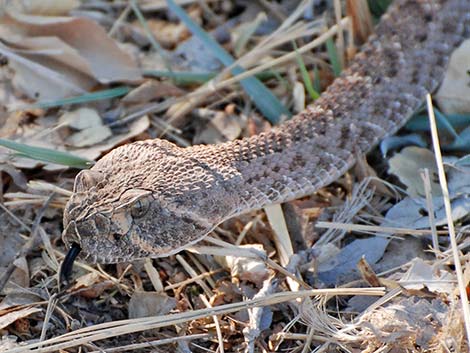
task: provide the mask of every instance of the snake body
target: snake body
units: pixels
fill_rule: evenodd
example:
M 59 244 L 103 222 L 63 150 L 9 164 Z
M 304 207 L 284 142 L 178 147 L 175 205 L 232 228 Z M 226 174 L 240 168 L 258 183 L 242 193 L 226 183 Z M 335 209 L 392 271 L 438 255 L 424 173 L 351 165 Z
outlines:
M 80 172 L 76 177 L 73 195 L 65 208 L 63 238 L 67 245 L 73 244 L 74 255 L 80 247 L 85 259 L 91 262 L 113 263 L 148 257 L 157 257 L 170 255 L 200 240 L 221 222 L 230 217 L 271 204 L 284 202 L 310 194 L 337 179 L 353 165 L 356 155 L 368 152 L 380 139 L 397 131 L 421 105 L 427 93 L 433 91 L 441 82 L 451 53 L 470 33 L 470 0 L 398 0 L 393 3 L 376 28 L 375 32 L 352 61 L 350 65 L 329 87 L 315 103 L 292 119 L 266 133 L 222 144 L 181 148 L 167 141 L 158 139 L 136 142 L 114 149 L 100 160 L 89 170 Z

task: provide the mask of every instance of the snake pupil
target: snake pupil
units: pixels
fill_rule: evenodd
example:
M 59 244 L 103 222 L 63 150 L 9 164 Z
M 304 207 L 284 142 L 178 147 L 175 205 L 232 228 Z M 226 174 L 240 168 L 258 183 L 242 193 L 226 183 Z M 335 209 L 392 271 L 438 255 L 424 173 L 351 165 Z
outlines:
M 134 218 L 140 218 L 144 216 L 147 212 L 149 208 L 149 200 L 147 199 L 139 199 L 133 204 L 131 209 L 131 213 Z

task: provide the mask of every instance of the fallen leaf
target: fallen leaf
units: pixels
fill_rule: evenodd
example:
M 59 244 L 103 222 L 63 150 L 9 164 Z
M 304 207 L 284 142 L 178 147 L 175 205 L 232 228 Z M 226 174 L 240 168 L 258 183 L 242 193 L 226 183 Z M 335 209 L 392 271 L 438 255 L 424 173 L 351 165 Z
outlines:
M 97 298 L 106 290 L 115 286 L 114 282 L 110 280 L 103 280 L 101 276 L 96 272 L 91 272 L 86 274 L 79 277 L 74 284 L 70 289 L 72 291 L 80 289 L 79 293 L 81 297 L 92 299 Z
M 33 16 L 11 11 L 0 18 L 0 39 L 4 40 L 0 48 L 0 52 L 8 58 L 16 70 L 14 81 L 30 98 L 53 100 L 76 94 L 83 94 L 98 82 L 105 83 L 120 81 L 134 81 L 141 78 L 140 73 L 132 58 L 121 50 L 100 25 L 86 18 Z
M 149 102 L 156 99 L 181 96 L 184 92 L 183 90 L 168 82 L 163 82 L 155 80 L 146 80 L 145 82 L 136 88 L 131 91 L 124 97 L 121 100 L 122 103 L 135 103 L 140 104 Z
M 148 26 L 151 32 L 155 37 L 155 38 L 163 47 L 167 48 L 171 48 L 177 45 L 191 35 L 190 31 L 187 28 L 182 22 L 175 23 L 173 22 L 157 19 L 147 20 Z M 194 8 L 198 10 L 200 8 Z M 200 13 L 197 14 L 200 16 Z
M 99 144 L 94 145 L 89 147 L 72 150 L 75 155 L 91 160 L 96 160 L 102 153 L 110 150 L 117 145 L 121 144 L 129 139 L 142 133 L 147 130 L 150 125 L 149 117 L 145 115 L 129 124 L 129 132 L 112 136 L 106 140 Z M 44 168 L 49 170 L 48 165 Z
M 352 280 L 359 278 L 359 274 L 357 270 L 357 263 L 364 257 L 369 264 L 374 264 L 380 260 L 384 253 L 391 239 L 387 238 L 379 235 L 365 239 L 356 239 L 344 247 L 334 256 L 318 262 L 318 278 L 327 285 L 339 285 Z
M 17 0 L 7 2 L 8 9 L 17 11 L 21 13 L 40 15 L 56 16 L 66 14 L 71 10 L 80 5 L 80 2 L 77 0 Z
M 66 150 L 76 156 L 84 158 L 92 161 L 100 157 L 102 153 L 110 150 L 115 146 L 122 143 L 139 134 L 147 130 L 150 124 L 148 116 L 143 116 L 129 124 L 127 133 L 111 136 L 100 143 L 95 144 L 91 146 Z M 41 166 L 46 170 L 52 171 L 63 170 L 67 166 L 35 160 L 18 156 L 13 157 L 6 149 L 0 148 L 0 162 L 9 163 L 18 168 L 25 169 L 31 169 Z M 45 128 L 37 127 L 37 130 L 28 131 L 27 136 L 22 136 L 21 140 L 27 139 L 32 146 L 44 147 L 61 151 L 65 149 L 62 145 L 65 142 L 57 136 L 52 137 L 52 133 L 48 135 L 48 139 L 42 138 L 34 138 L 34 136 Z
M 423 181 L 420 175 L 420 171 L 427 168 L 430 174 L 431 190 L 432 195 L 436 196 L 441 194 L 441 190 L 437 175 L 437 168 L 433 152 L 427 149 L 414 146 L 404 148 L 401 152 L 394 155 L 389 161 L 389 168 L 388 172 L 397 176 L 403 184 L 407 186 L 407 191 L 410 196 L 425 195 Z
M 42 309 L 40 308 L 28 307 L 27 308 L 23 308 L 15 311 L 10 312 L 2 316 L 0 316 L 0 329 L 4 328 L 9 325 L 15 322 L 16 320 L 27 317 L 35 313 L 42 311 Z
M 232 277 L 238 278 L 242 281 L 249 281 L 256 284 L 257 286 L 261 286 L 264 280 L 268 279 L 270 272 L 265 263 L 261 258 L 256 258 L 240 257 L 229 255 L 227 256 L 215 256 L 216 261 L 222 266 L 230 269 Z M 247 245 L 240 245 L 241 248 L 250 249 L 254 249 L 260 252 L 265 253 L 263 246 L 260 244 L 249 244 Z
M 400 148 L 412 145 L 418 146 L 424 148 L 428 145 L 427 144 L 422 135 L 416 134 L 406 134 L 408 135 L 394 136 L 390 136 L 383 139 L 380 144 L 380 149 L 382 156 L 386 157 L 390 151 L 401 149 Z
M 451 214 L 454 222 L 466 216 L 470 213 L 470 167 L 468 161 L 468 156 L 458 159 L 449 155 L 445 160 L 448 188 L 451 201 Z M 408 196 L 391 207 L 387 212 L 382 226 L 393 227 L 407 227 L 413 229 L 421 229 L 429 227 L 428 208 L 425 198 L 421 196 Z M 438 226 L 447 224 L 446 213 L 442 196 L 434 196 L 432 202 L 434 212 L 435 224 Z M 440 188 L 436 193 L 440 195 Z
M 133 294 L 129 302 L 128 310 L 130 319 L 134 318 L 138 318 L 162 315 L 168 314 L 171 310 L 175 308 L 176 304 L 176 299 L 168 296 L 165 293 L 155 292 L 137 291 L 133 293 Z
M 222 111 L 215 111 L 208 109 L 202 108 L 196 110 L 197 116 L 210 122 L 201 130 L 197 132 L 192 143 L 197 144 L 214 144 L 233 140 L 240 136 L 242 129 L 242 122 L 239 115 L 233 114 L 228 114 Z
M 66 138 L 65 142 L 69 145 L 75 147 L 82 147 L 91 146 L 104 141 L 113 134 L 108 126 L 104 125 L 101 118 L 95 110 L 88 108 L 79 108 L 79 109 L 65 113 L 59 119 L 59 123 L 70 127 L 79 130 L 79 131 L 72 134 Z
M 470 55 L 470 40 L 466 40 L 452 53 L 446 73 L 438 91 L 434 97 L 443 111 L 447 114 L 458 113 L 466 113 L 470 111 L 470 91 L 468 71 L 470 67 L 468 62 L 468 58 Z
M 59 117 L 59 124 L 68 126 L 74 129 L 81 130 L 99 125 L 102 125 L 102 119 L 95 110 L 90 108 L 83 107 L 75 110 L 68 111 Z
M 400 299 L 395 303 L 384 307 L 380 307 L 372 311 L 368 311 L 358 319 L 363 330 L 354 335 L 368 345 L 367 351 L 376 351 L 376 348 L 386 345 L 390 352 L 416 351 L 417 346 L 424 351 L 431 351 L 431 345 L 435 345 L 436 341 L 436 337 L 447 324 L 452 310 L 444 301 L 437 299 L 431 301 L 426 298 L 411 297 Z
M 413 261 L 412 265 L 399 282 L 406 289 L 420 290 L 425 288 L 434 293 L 441 293 L 452 294 L 455 288 L 456 280 L 455 275 L 444 269 L 441 262 L 436 262 L 432 264 L 427 263 L 421 259 L 418 258 Z

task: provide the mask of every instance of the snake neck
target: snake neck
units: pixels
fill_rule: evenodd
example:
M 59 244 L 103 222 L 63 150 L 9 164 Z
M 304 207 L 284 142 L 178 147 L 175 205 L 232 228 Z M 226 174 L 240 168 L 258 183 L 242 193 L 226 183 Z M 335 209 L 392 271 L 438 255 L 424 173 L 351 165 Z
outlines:
M 421 105 L 427 93 L 434 91 L 442 80 L 450 54 L 470 33 L 470 1 L 460 0 L 436 1 L 403 0 L 395 2 L 384 16 L 373 35 L 342 74 L 313 105 L 289 121 L 267 133 L 217 146 L 214 153 L 224 157 L 219 161 L 232 171 L 227 177 L 227 192 L 237 194 L 234 214 L 294 199 L 310 194 L 337 179 L 353 165 L 357 154 L 366 153 L 381 139 L 396 132 Z

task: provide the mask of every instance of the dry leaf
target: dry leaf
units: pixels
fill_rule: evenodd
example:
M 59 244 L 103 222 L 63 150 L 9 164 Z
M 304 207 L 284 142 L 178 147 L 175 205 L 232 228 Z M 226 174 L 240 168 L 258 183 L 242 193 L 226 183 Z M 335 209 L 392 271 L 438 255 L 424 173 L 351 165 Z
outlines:
M 117 145 L 121 144 L 129 139 L 142 133 L 147 130 L 150 125 L 149 117 L 145 115 L 138 119 L 132 122 L 129 126 L 129 131 L 126 133 L 112 136 L 102 143 L 91 146 L 87 148 L 83 148 L 71 150 L 75 155 L 91 160 L 96 160 L 102 153 L 110 150 Z
M 148 26 L 158 42 L 165 48 L 171 48 L 173 47 L 190 36 L 190 32 L 186 26 L 183 22 L 179 22 L 175 23 L 167 21 L 157 19 L 153 19 L 147 21 Z
M 229 256 L 216 256 L 215 259 L 220 265 L 230 269 L 232 277 L 236 277 L 243 281 L 249 281 L 259 286 L 269 277 L 270 272 L 263 260 L 260 258 L 236 257 L 238 256 L 227 255 Z M 240 245 L 241 248 L 250 249 L 254 249 L 262 253 L 265 253 L 263 246 L 260 244 L 249 244 L 247 245 Z
M 437 177 L 437 168 L 434 155 L 430 150 L 418 147 L 412 146 L 404 148 L 401 152 L 394 155 L 389 161 L 389 168 L 388 172 L 397 176 L 403 184 L 407 186 L 407 192 L 411 195 L 425 195 L 424 187 L 422 179 L 420 176 L 420 170 L 427 168 L 430 173 L 432 195 L 436 196 L 441 194 L 440 186 Z
M 129 313 L 129 319 L 153 316 L 164 315 L 168 313 L 175 308 L 176 304 L 176 299 L 168 296 L 164 293 L 155 292 L 135 291 L 130 300 L 128 309 Z
M 470 54 L 470 40 L 466 40 L 452 53 L 444 79 L 435 97 L 441 108 L 446 114 L 459 113 L 468 113 L 470 110 L 470 91 L 468 70 L 470 69 L 468 61 Z
M 412 297 L 410 298 L 401 299 L 394 304 L 379 308 L 373 311 L 367 311 L 358 321 L 363 329 L 362 333 L 358 332 L 356 336 L 361 337 L 363 341 L 367 344 L 366 352 L 373 352 L 387 344 L 387 351 L 392 352 L 401 352 L 416 351 L 417 346 L 422 351 L 432 352 L 431 346 L 435 346 L 436 342 L 440 347 L 439 341 L 435 338 L 448 323 L 452 311 L 445 302 L 437 299 L 431 301 L 425 298 Z
M 72 128 L 79 130 L 79 131 L 72 134 L 66 138 L 66 143 L 71 146 L 76 147 L 82 147 L 91 146 L 104 141 L 113 134 L 108 126 L 103 125 L 102 119 L 95 110 L 88 108 L 79 108 L 77 110 L 65 113 L 59 118 L 59 122 Z
M 129 125 L 127 133 L 111 136 L 101 143 L 95 144 L 91 146 L 74 149 L 65 149 L 63 146 L 64 141 L 58 135 L 54 135 L 54 132 L 49 133 L 46 138 L 39 133 L 44 131 L 44 127 L 37 126 L 35 130 L 30 130 L 17 140 L 24 143 L 25 141 L 32 146 L 36 146 L 60 150 L 66 150 L 78 156 L 91 160 L 95 160 L 105 152 L 109 151 L 115 146 L 129 140 L 133 137 L 138 135 L 147 130 L 150 124 L 148 116 L 144 116 L 134 121 Z M 30 169 L 42 166 L 44 170 L 53 171 L 62 170 L 68 168 L 65 166 L 21 157 L 17 156 L 13 157 L 9 150 L 0 147 L 0 162 L 9 163 L 18 168 L 25 169 Z M 37 138 L 35 137 L 39 134 Z
M 94 21 L 84 18 L 62 17 L 50 17 L 27 15 L 16 12 L 9 12 L 0 19 L 0 39 L 4 40 L 0 48 L 0 52 L 10 59 L 10 64 L 15 70 L 16 74 L 14 80 L 18 88 L 30 97 L 51 100 L 84 93 L 98 82 L 105 83 L 120 81 L 134 81 L 141 78 L 140 72 L 130 56 L 123 52 L 112 39 L 108 37 L 104 29 Z
M 89 108 L 83 107 L 76 110 L 65 112 L 59 119 L 59 124 L 68 126 L 74 129 L 81 130 L 99 125 L 102 125 L 102 121 L 96 110 Z
M 71 10 L 80 5 L 80 2 L 77 0 L 17 0 L 13 1 L 9 1 L 7 4 L 9 11 L 13 10 L 22 13 L 38 15 L 42 15 L 55 16 L 67 14 Z
M 13 311 L 6 314 L 0 317 L 0 329 L 1 329 L 15 322 L 16 320 L 27 317 L 34 313 L 42 311 L 42 309 L 38 308 L 31 307 L 27 307 L 19 310 Z
M 15 258 L 20 251 L 24 243 L 19 234 L 20 230 L 17 225 L 10 222 L 9 215 L 3 211 L 0 211 L 0 274 L 2 274 L 13 261 L 15 265 L 15 268 L 7 284 L 3 290 L 3 292 L 8 292 L 12 289 L 18 289 L 18 287 L 29 287 L 29 273 L 25 257 Z
M 405 288 L 409 290 L 420 290 L 426 288 L 430 291 L 436 293 L 441 293 L 452 294 L 455 288 L 455 283 L 456 279 L 454 274 L 444 269 L 441 263 L 437 262 L 434 264 L 429 264 L 419 258 L 414 260 L 412 265 L 400 281 L 400 284 Z
M 101 276 L 96 272 L 91 272 L 84 275 L 80 276 L 70 290 L 76 290 L 80 289 L 80 296 L 87 298 L 96 298 L 100 296 L 104 291 L 115 286 L 115 284 L 110 280 L 103 280 Z
M 87 128 L 83 130 L 72 135 L 66 140 L 67 144 L 76 147 L 85 147 L 94 145 L 98 143 L 102 142 L 112 135 L 111 129 L 107 126 L 101 125 L 96 126 Z
M 209 109 L 201 108 L 202 109 L 197 109 L 195 113 L 202 119 L 209 120 L 209 124 L 206 125 L 202 131 L 198 132 L 194 138 L 194 144 L 214 144 L 233 140 L 240 136 L 242 129 L 242 123 L 239 116 L 234 114 L 228 114 L 222 111 L 214 111 Z
M 126 96 L 121 99 L 121 102 L 126 103 L 134 103 L 139 104 L 146 103 L 150 101 L 162 98 L 175 97 L 181 96 L 184 92 L 183 90 L 177 87 L 170 83 L 166 82 L 162 82 L 155 80 L 147 80 L 142 84 L 128 93 Z

